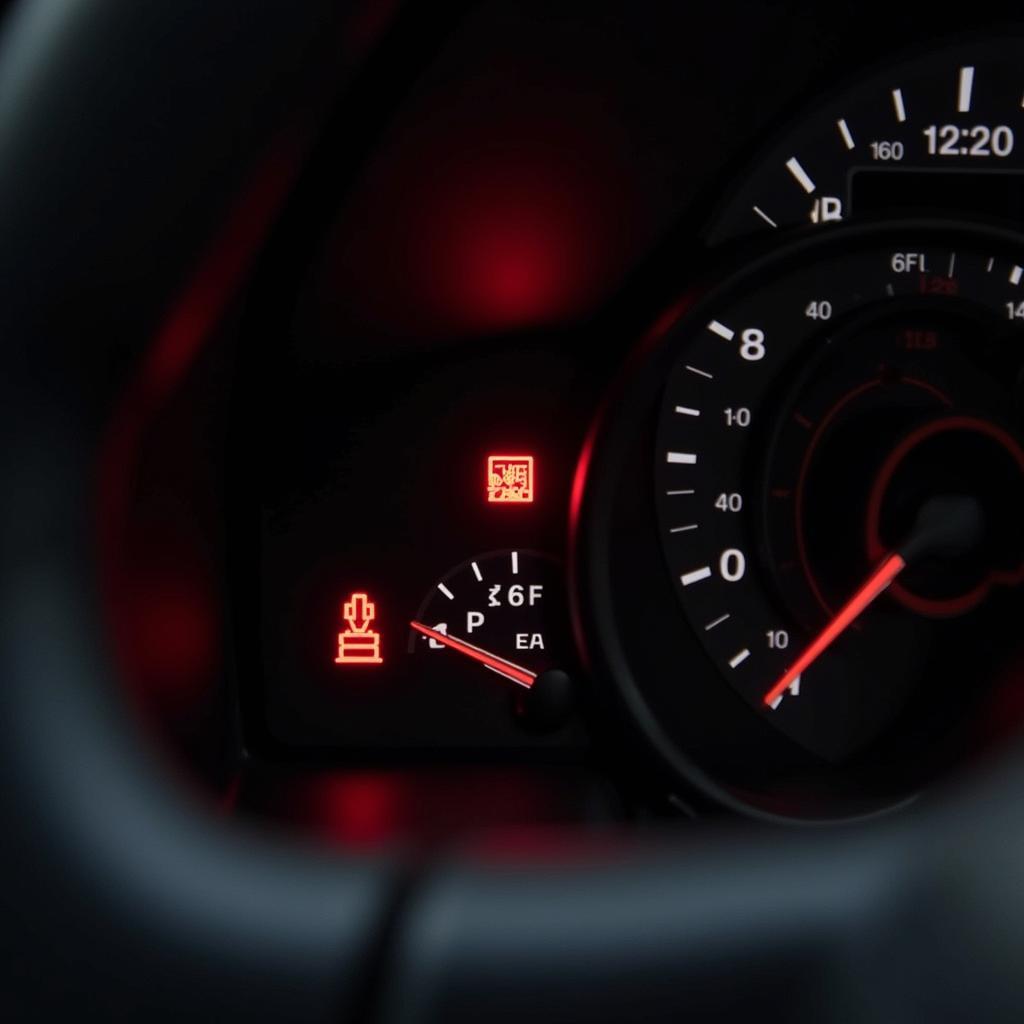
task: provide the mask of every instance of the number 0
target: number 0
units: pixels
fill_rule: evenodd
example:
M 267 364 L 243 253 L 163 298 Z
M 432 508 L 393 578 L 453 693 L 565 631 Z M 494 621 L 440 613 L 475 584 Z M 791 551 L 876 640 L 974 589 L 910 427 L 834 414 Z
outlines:
M 721 553 L 719 564 L 720 572 L 723 579 L 728 582 L 737 582 L 742 579 L 745 573 L 745 556 L 739 549 L 727 549 Z

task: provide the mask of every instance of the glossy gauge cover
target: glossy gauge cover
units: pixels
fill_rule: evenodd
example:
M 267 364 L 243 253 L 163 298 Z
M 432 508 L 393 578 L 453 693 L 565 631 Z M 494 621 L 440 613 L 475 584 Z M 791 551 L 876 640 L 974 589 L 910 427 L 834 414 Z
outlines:
M 664 329 L 641 353 L 591 442 L 581 479 L 576 531 L 574 601 L 590 664 L 623 698 L 638 729 L 675 772 L 720 800 L 771 814 L 802 818 L 847 817 L 894 806 L 959 761 L 986 748 L 1014 680 L 1020 607 L 1017 508 L 1021 506 L 1019 306 L 1024 241 L 1010 232 L 929 221 L 855 226 L 806 236 L 755 260 Z M 765 701 L 773 685 L 871 573 L 886 544 L 898 549 L 908 530 L 908 509 L 951 492 L 972 496 L 984 509 L 986 542 L 965 552 L 918 561 L 834 642 L 781 701 Z M 924 611 L 914 603 L 926 598 L 940 605 Z

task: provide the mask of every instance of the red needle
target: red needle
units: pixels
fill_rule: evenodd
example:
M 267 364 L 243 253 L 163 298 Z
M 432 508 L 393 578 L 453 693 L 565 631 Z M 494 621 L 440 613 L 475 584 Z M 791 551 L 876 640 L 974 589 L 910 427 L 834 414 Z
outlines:
M 902 555 L 895 553 L 888 556 L 877 570 L 872 574 L 797 660 L 765 695 L 763 701 L 765 705 L 772 705 L 790 686 L 861 614 L 889 585 L 907 564 Z
M 427 637 L 475 660 L 526 688 L 531 688 L 536 678 L 536 674 L 456 637 L 441 632 L 416 621 L 411 621 L 410 627 Z

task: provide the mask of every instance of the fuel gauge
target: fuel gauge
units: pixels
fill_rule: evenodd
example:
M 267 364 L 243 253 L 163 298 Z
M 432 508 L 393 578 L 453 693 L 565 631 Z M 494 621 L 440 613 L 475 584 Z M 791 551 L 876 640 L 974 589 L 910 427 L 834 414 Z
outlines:
M 411 624 L 410 653 L 439 658 L 463 663 L 468 671 L 488 670 L 521 687 L 530 689 L 539 675 L 561 665 L 561 641 L 566 635 L 566 613 L 561 576 L 557 562 L 537 552 L 513 550 L 492 552 L 462 563 L 443 577 L 425 599 Z

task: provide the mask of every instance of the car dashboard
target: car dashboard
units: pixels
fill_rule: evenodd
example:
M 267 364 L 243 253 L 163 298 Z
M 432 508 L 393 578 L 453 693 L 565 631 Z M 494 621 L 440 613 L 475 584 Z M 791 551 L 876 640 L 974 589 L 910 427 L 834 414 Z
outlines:
M 479 829 L 558 823 L 680 826 L 742 815 L 781 824 L 840 823 L 896 811 L 956 780 L 1021 731 L 1020 648 L 1016 638 L 1024 565 L 1019 526 L 1024 500 L 1024 240 L 1023 28 L 995 3 L 948 22 L 926 5 L 723 3 L 712 5 L 495 3 L 400 11 L 302 159 L 290 157 L 294 122 L 281 132 L 212 250 L 215 267 L 258 222 L 259 240 L 210 341 L 184 363 L 180 390 L 151 405 L 121 468 L 133 482 L 116 493 L 125 535 L 107 544 L 108 611 L 132 700 L 173 760 L 231 814 L 334 843 L 444 841 Z

